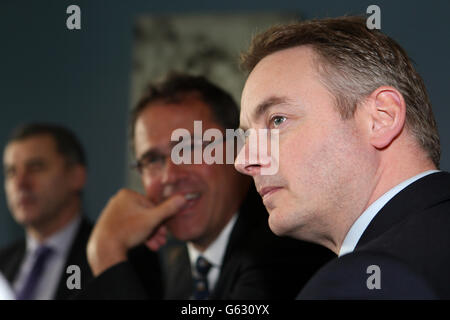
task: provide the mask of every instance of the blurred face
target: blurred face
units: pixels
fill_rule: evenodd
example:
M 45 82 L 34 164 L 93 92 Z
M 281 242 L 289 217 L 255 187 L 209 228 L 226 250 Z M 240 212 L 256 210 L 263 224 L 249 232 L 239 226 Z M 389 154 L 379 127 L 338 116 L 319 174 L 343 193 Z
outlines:
M 4 156 L 5 187 L 8 205 L 16 221 L 26 227 L 42 227 L 51 222 L 60 215 L 63 209 L 72 198 L 76 196 L 79 188 L 73 187 L 72 178 L 64 157 L 57 150 L 52 136 L 44 134 L 9 143 L 5 149 Z
M 156 204 L 176 193 L 187 195 L 190 199 L 185 207 L 177 214 L 165 223 L 173 235 L 179 240 L 190 241 L 198 245 L 206 247 L 214 240 L 238 208 L 242 198 L 242 187 L 246 183 L 244 177 L 236 171 L 232 164 L 200 164 L 185 164 L 175 165 L 171 160 L 171 153 L 172 147 L 179 142 L 171 142 L 171 135 L 174 130 L 182 128 L 187 129 L 194 138 L 194 120 L 202 120 L 202 130 L 221 127 L 213 120 L 209 108 L 201 101 L 194 97 L 187 97 L 179 104 L 161 104 L 154 102 L 141 112 L 135 126 L 135 144 L 136 158 L 150 163 L 161 162 L 160 168 L 156 170 L 142 170 L 141 176 L 147 197 Z
M 255 162 L 243 161 L 241 165 L 236 160 L 236 168 L 243 173 L 253 176 L 257 188 L 270 214 L 269 225 L 277 235 L 287 235 L 316 242 L 323 243 L 337 233 L 347 232 L 339 229 L 352 223 L 352 212 L 361 213 L 368 199 L 368 185 L 363 177 L 373 173 L 367 156 L 370 151 L 364 137 L 363 124 L 358 121 L 358 114 L 354 119 L 342 120 L 335 107 L 333 97 L 320 82 L 313 65 L 313 51 L 306 47 L 298 47 L 277 52 L 262 59 L 249 76 L 242 95 L 241 126 L 245 129 L 252 128 L 279 129 L 279 171 L 273 175 L 260 175 L 262 166 L 260 156 Z M 237 157 L 243 157 L 248 144 Z

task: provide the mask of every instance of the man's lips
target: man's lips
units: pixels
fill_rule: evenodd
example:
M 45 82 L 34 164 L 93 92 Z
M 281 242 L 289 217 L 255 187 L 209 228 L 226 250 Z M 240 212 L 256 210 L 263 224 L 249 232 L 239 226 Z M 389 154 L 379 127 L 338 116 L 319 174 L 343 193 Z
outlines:
M 193 207 L 200 201 L 202 197 L 202 193 L 200 192 L 188 192 L 184 191 L 182 192 L 176 192 L 176 194 L 178 194 L 183 195 L 186 200 L 186 202 L 184 206 L 180 209 L 178 213 L 176 213 L 176 216 L 186 214 L 191 211 L 189 210 Z M 172 197 L 175 193 L 171 195 Z
M 268 187 L 266 187 L 262 188 L 258 191 L 263 200 L 267 199 L 270 196 L 281 189 L 282 189 L 282 187 L 278 187 L 270 186 Z

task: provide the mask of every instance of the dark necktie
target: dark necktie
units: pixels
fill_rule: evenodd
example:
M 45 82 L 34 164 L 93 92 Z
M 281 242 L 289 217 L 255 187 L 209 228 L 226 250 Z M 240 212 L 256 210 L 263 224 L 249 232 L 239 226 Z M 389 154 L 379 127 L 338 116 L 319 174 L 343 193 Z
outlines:
M 25 282 L 20 290 L 16 295 L 17 300 L 29 300 L 33 299 L 34 293 L 45 268 L 45 265 L 49 257 L 53 251 L 50 247 L 42 246 L 35 251 L 35 261 L 30 273 L 28 274 Z
M 202 256 L 199 256 L 196 262 L 195 269 L 193 276 L 194 284 L 194 289 L 193 291 L 194 295 L 194 299 L 199 300 L 203 300 L 208 299 L 209 295 L 208 282 L 207 276 L 210 269 L 212 265 Z

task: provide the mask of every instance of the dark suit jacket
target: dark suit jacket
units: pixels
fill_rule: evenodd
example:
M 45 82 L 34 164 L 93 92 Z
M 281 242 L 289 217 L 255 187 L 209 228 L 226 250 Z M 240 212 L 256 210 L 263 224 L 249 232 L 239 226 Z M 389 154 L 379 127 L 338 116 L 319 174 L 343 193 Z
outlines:
M 72 245 L 62 274 L 60 276 L 60 280 L 55 295 L 54 299 L 60 300 L 68 298 L 75 293 L 78 289 L 69 290 L 66 284 L 67 278 L 71 275 L 66 273 L 67 266 L 72 265 L 77 265 L 80 267 L 81 275 L 81 288 L 83 289 L 88 281 L 92 278 L 92 273 L 88 264 L 86 254 L 86 247 L 92 228 L 91 224 L 87 220 L 83 218 Z M 17 275 L 26 252 L 26 242 L 24 237 L 13 244 L 0 250 L 0 270 L 11 284 Z
M 450 298 L 450 174 L 446 172 L 438 172 L 418 180 L 401 191 L 384 206 L 370 223 L 357 244 L 355 251 L 329 263 L 309 282 L 298 297 L 303 299 L 354 298 L 407 299 L 412 298 Z M 379 289 L 369 290 L 366 285 L 366 279 L 372 275 L 366 272 L 369 265 L 385 265 L 380 268 L 381 282 L 386 284 Z
M 226 250 L 221 271 L 214 290 L 211 294 L 210 299 L 293 299 L 301 288 L 317 269 L 334 256 L 333 252 L 316 245 L 292 239 L 276 237 L 270 230 L 267 221 L 267 214 L 258 194 L 252 189 L 240 209 L 240 214 L 232 231 Z M 142 246 L 130 251 L 128 261 L 115 265 L 96 278 L 78 298 L 87 299 L 189 299 L 192 293 L 191 269 L 186 246 L 184 244 L 169 248 L 159 256 Z

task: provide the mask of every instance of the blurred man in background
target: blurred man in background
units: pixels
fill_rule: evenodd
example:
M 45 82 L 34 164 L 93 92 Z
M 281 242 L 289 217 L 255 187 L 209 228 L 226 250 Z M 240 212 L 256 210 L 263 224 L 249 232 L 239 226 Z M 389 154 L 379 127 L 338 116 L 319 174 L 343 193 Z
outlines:
M 81 145 L 74 134 L 66 128 L 57 125 L 33 123 L 17 128 L 13 133 L 4 150 L 3 161 L 5 179 L 4 183 L 8 205 L 16 222 L 24 227 L 26 236 L 8 247 L 0 250 L 0 269 L 11 284 L 16 294 L 17 299 L 64 299 L 70 296 L 73 292 L 83 288 L 84 284 L 92 277 L 86 258 L 86 246 L 92 226 L 82 215 L 82 193 L 86 180 L 86 164 L 85 155 Z M 67 268 L 72 265 L 77 266 L 68 272 Z

